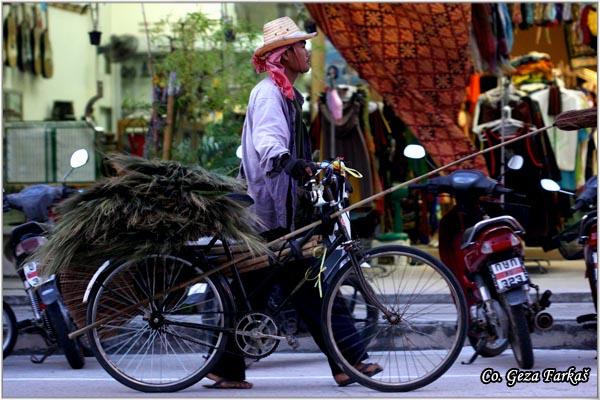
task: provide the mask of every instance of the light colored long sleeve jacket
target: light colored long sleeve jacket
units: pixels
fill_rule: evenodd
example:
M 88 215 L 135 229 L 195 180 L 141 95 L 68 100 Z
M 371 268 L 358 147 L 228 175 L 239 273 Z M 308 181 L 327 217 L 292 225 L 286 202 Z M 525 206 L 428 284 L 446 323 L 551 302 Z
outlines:
M 265 77 L 251 92 L 242 134 L 242 162 L 243 174 L 248 184 L 248 195 L 252 197 L 255 203 L 253 209 L 266 230 L 274 229 L 279 227 L 290 228 L 291 224 L 290 218 L 295 206 L 296 201 L 295 197 L 296 184 L 285 172 L 268 175 L 273 169 L 275 159 L 286 153 L 294 154 L 294 146 L 293 139 L 295 112 L 293 105 L 283 97 L 282 93 L 269 77 Z M 298 100 L 302 101 L 302 96 L 295 90 Z

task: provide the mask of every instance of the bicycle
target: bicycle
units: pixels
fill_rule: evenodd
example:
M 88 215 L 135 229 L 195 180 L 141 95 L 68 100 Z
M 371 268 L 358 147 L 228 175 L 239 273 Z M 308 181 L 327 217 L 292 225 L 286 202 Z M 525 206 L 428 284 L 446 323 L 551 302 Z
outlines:
M 329 265 L 328 285 L 323 293 L 322 324 L 326 346 L 343 371 L 360 384 L 379 391 L 410 391 L 429 384 L 441 376 L 456 360 L 465 341 L 467 318 L 466 302 L 458 283 L 446 266 L 426 253 L 404 246 L 385 246 L 365 251 L 349 236 L 347 215 L 331 216 L 342 208 L 345 196 L 345 164 L 340 160 L 322 163 L 317 174 L 325 172 L 322 181 L 312 180 L 305 186 L 323 223 L 315 227 L 307 227 L 302 236 L 294 241 L 289 234 L 278 240 L 285 244 L 269 256 L 272 264 L 282 268 L 293 259 L 312 258 L 307 272 L 292 292 L 272 313 L 278 313 L 302 285 L 314 283 L 321 291 L 323 266 Z M 105 264 L 88 286 L 87 330 L 92 349 L 101 366 L 116 380 L 133 389 L 145 392 L 169 392 L 181 390 L 200 381 L 223 353 L 227 340 L 233 340 L 247 357 L 258 359 L 268 357 L 287 336 L 282 336 L 273 316 L 261 310 L 253 309 L 240 275 L 245 267 L 251 269 L 258 264 L 252 258 L 234 258 L 235 247 L 216 234 L 206 245 L 191 244 L 179 254 L 149 255 L 141 259 Z M 370 377 L 358 367 L 359 362 L 377 362 L 384 370 Z M 371 264 L 384 264 L 392 272 L 387 276 L 372 272 Z M 321 237 L 317 247 L 313 246 L 315 236 Z

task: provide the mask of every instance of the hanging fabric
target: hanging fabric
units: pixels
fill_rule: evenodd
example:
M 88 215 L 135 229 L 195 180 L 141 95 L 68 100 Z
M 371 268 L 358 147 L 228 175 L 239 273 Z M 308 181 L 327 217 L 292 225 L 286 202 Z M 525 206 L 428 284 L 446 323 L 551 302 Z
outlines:
M 467 85 L 471 68 L 468 44 L 471 19 L 470 4 L 446 3 L 329 3 L 309 3 L 305 5 L 313 18 L 347 62 L 393 107 L 394 111 L 414 133 L 436 163 L 442 165 L 475 151 L 473 145 L 456 124 L 455 119 L 464 100 L 464 89 Z M 459 168 L 475 168 L 485 170 L 484 158 L 478 157 L 472 162 L 463 163 Z
M 525 199 L 510 194 L 505 197 L 507 204 L 505 212 L 515 217 L 524 227 L 527 233 L 525 242 L 530 246 L 541 246 L 557 232 L 561 225 L 561 218 L 568 214 L 568 199 L 543 190 L 539 183 L 540 179 L 547 178 L 559 181 L 563 178 L 548 134 L 544 133 L 512 144 L 504 148 L 504 159 L 502 159 L 502 152 L 498 149 L 484 155 L 492 178 L 498 178 L 502 170 L 501 166 L 515 153 L 524 157 L 524 166 L 519 171 L 505 170 L 505 184 L 517 193 L 526 194 Z M 511 90 L 508 105 L 512 110 L 511 117 L 524 123 L 523 127 L 514 131 L 512 135 L 522 135 L 528 131 L 528 126 L 541 127 L 548 124 L 546 120 L 548 105 L 549 90 L 546 88 L 545 102 L 541 104 L 535 99 L 518 90 Z M 484 93 L 479 97 L 477 115 L 477 125 L 485 126 L 489 122 L 498 120 L 501 116 L 501 102 L 493 89 L 492 94 Z M 499 131 L 484 128 L 480 134 L 482 147 L 487 148 L 500 143 L 503 139 Z M 514 206 L 507 203 L 525 204 L 529 207 Z M 567 134 L 576 137 L 572 131 Z
M 567 171 L 571 172 L 575 171 L 578 143 L 578 135 L 574 132 L 569 132 L 561 130 L 557 128 L 551 128 L 547 133 L 550 139 L 556 158 L 558 166 L 561 171 Z M 581 92 L 567 89 L 559 89 L 561 110 L 564 111 L 579 110 L 587 108 L 586 103 L 583 101 Z M 552 88 L 547 88 L 530 94 L 531 98 L 538 102 L 545 125 L 552 125 L 555 117 L 547 112 L 551 97 Z M 572 183 L 568 186 L 572 187 Z
M 350 201 L 353 203 L 374 194 L 371 164 L 366 142 L 360 120 L 365 99 L 361 92 L 356 92 L 344 106 L 342 119 L 335 121 L 325 102 L 319 101 L 319 113 L 322 119 L 321 124 L 322 128 L 321 157 L 325 159 L 340 156 L 344 157 L 352 168 L 358 170 L 363 175 L 362 179 L 349 178 L 354 191 L 350 195 Z M 331 140 L 332 124 L 334 134 L 333 141 Z

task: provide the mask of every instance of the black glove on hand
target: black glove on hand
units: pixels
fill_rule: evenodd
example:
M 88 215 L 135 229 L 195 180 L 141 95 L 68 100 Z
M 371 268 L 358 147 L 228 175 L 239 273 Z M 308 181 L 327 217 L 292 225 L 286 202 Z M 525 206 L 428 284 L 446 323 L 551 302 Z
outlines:
M 313 175 L 316 170 L 313 163 L 301 159 L 297 159 L 290 157 L 287 161 L 283 161 L 285 164 L 284 171 L 294 179 L 299 180 L 305 177 L 309 177 Z

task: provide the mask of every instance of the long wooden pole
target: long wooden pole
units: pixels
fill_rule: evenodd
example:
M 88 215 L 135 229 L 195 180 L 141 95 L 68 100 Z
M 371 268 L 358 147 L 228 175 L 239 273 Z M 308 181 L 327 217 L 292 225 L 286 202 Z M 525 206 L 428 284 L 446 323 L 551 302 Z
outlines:
M 374 200 L 387 195 L 399 189 L 429 177 L 449 168 L 468 160 L 523 139 L 533 136 L 553 127 L 552 125 L 532 131 L 528 133 L 506 141 L 457 160 L 410 180 L 396 185 L 362 200 L 346 208 L 331 214 L 330 218 L 336 218 L 342 214 L 367 204 Z M 288 240 L 298 235 L 322 224 L 322 221 L 316 221 L 290 233 L 267 244 L 268 247 L 283 241 Z
M 364 205 L 372 201 L 409 185 L 436 174 L 444 170 L 468 160 L 523 139 L 533 136 L 553 127 L 554 125 L 541 128 L 472 154 L 452 162 L 420 176 L 394 186 L 360 201 L 348 207 L 330 215 L 331 219 L 336 218 L 342 214 Z M 207 276 L 223 270 L 237 263 L 251 258 L 251 256 L 244 256 L 225 263 L 216 268 L 182 283 L 172 290 L 184 287 L 195 282 L 199 282 Z M 290 239 L 296 236 L 322 224 L 322 221 L 316 221 L 268 243 L 267 246 L 270 247 L 276 244 Z M 106 317 L 69 334 L 69 338 L 73 339 L 102 324 L 108 321 L 112 316 Z M 119 314 L 131 311 L 142 303 L 140 303 L 124 308 Z

